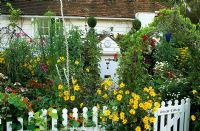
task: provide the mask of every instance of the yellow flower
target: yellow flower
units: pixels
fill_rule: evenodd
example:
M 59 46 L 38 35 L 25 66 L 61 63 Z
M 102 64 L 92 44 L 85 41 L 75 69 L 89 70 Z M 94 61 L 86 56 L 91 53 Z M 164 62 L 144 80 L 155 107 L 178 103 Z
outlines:
M 113 94 L 116 95 L 117 94 L 117 90 L 113 90 Z
M 80 108 L 82 108 L 84 104 L 85 103 L 80 103 Z
M 132 109 L 128 112 L 133 115 L 136 113 L 134 109 Z
M 99 109 L 100 109 L 100 105 L 98 104 L 95 106 Z
M 76 79 L 72 79 L 72 83 L 74 86 L 77 82 L 77 80 Z
M 127 123 L 127 119 L 123 119 L 122 123 L 125 124 Z
M 194 121 L 196 120 L 196 116 L 195 115 L 191 115 L 191 120 Z
M 139 126 L 138 125 L 135 129 L 135 131 L 141 131 L 141 127 Z
M 198 92 L 195 90 L 193 90 L 192 93 L 195 94 Z
M 138 95 L 134 95 L 134 99 L 137 100 L 141 99 L 140 98 L 140 96 Z
M 104 94 L 102 97 L 106 99 L 108 98 L 108 94 Z
M 99 88 L 97 91 L 97 95 L 98 93 L 100 95 L 102 92 Z
M 79 91 L 80 89 L 80 87 L 77 83 L 74 87 L 74 91 Z
M 4 58 L 0 58 L 0 63 L 4 63 L 5 61 L 5 59 Z
M 123 90 L 119 90 L 118 92 L 119 94 L 123 94 Z
M 59 59 L 58 58 L 57 63 L 60 63 L 62 61 Z
M 63 85 L 61 84 L 58 85 L 58 90 L 62 90 L 63 89 Z
M 66 59 L 62 56 L 58 58 L 62 61 L 63 61 Z
M 104 111 L 105 116 L 110 116 L 111 113 L 110 110 L 108 110 L 108 109 Z
M 145 116 L 142 120 L 144 124 L 148 124 L 148 116 Z
M 108 86 L 106 84 L 104 87 L 104 90 L 108 90 Z
M 86 69 L 86 72 L 90 72 L 90 68 L 88 66 Z
M 155 97 L 156 95 L 157 94 L 153 91 L 150 91 L 149 95 L 150 93 L 150 96 Z
M 127 90 L 126 89 L 125 94 L 129 95 L 127 94 L 130 94 L 130 92 L 131 91 Z
M 150 125 L 149 124 L 145 124 L 144 127 L 147 131 L 148 130 L 150 129 Z
M 117 113 L 114 113 L 113 115 L 113 119 L 112 120 L 116 122 L 119 121 L 119 117 L 118 117 Z
M 134 103 L 134 99 L 131 98 L 129 101 L 130 104 Z
M 160 103 L 158 102 L 156 102 L 154 103 L 155 107 L 160 108 Z
M 109 119 L 112 119 L 113 116 L 111 115 L 110 114 Z
M 64 94 L 66 96 L 70 95 L 69 94 L 69 91 L 66 91 L 65 89 Z
M 155 123 L 156 119 L 155 117 L 150 117 L 149 120 L 151 123 Z
M 75 96 L 70 96 L 70 100 L 73 101 L 75 100 Z
M 74 63 L 76 64 L 74 65 L 76 65 L 80 64 L 79 63 L 78 59 L 77 61 L 76 59 Z
M 65 96 L 63 97 L 65 101 L 69 100 L 69 96 Z
M 138 107 L 138 104 L 134 104 L 133 107 L 135 109 L 139 108 Z
M 119 86 L 121 88 L 123 88 L 125 85 L 122 81 Z
M 117 100 L 120 101 L 121 101 L 122 97 L 122 95 L 120 94 L 117 95 Z
M 149 92 L 149 90 L 146 86 L 143 90 L 145 92 Z
M 63 95 L 62 91 L 61 93 L 60 91 L 58 95 L 60 96 L 58 97 L 60 97 L 64 96 Z
M 122 119 L 122 121 L 125 117 L 125 113 L 124 112 L 120 112 L 120 119 Z

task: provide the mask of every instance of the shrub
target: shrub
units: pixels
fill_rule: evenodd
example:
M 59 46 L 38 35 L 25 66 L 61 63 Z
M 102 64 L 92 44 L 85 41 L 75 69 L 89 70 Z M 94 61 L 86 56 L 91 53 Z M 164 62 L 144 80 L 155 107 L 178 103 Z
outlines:
M 141 21 L 137 19 L 134 19 L 132 22 L 132 28 L 136 30 L 137 32 L 141 27 Z
M 89 27 L 94 28 L 96 26 L 97 22 L 96 18 L 94 17 L 89 17 L 87 20 L 87 25 L 88 23 Z

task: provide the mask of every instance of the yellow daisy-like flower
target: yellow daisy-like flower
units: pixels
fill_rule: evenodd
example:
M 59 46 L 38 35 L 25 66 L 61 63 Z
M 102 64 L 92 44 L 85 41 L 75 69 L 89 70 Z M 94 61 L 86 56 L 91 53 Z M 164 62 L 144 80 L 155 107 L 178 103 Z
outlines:
M 108 90 L 108 86 L 105 85 L 104 88 L 104 90 Z
M 122 123 L 125 124 L 127 123 L 127 119 L 123 119 Z
M 104 94 L 102 97 L 105 99 L 109 98 L 108 97 L 108 94 Z
M 142 119 L 143 123 L 148 124 L 148 118 L 149 120 L 148 116 L 146 116 Z
M 69 100 L 69 96 L 65 96 L 63 97 L 65 101 Z
M 157 94 L 153 91 L 151 91 L 149 92 L 150 96 L 155 97 L 156 95 Z
M 146 130 L 149 130 L 151 126 L 149 124 L 145 124 L 144 127 Z
M 78 59 L 77 61 L 76 59 L 74 63 L 76 64 L 74 65 L 76 65 L 80 64 L 79 63 Z
M 64 96 L 63 95 L 62 91 L 61 93 L 60 91 L 58 95 L 60 96 L 58 97 L 60 97 Z
M 77 83 L 74 87 L 74 91 L 79 91 L 80 89 L 80 87 Z
M 64 94 L 66 96 L 70 95 L 69 94 L 69 91 L 66 91 L 65 89 Z
M 97 95 L 98 93 L 99 95 L 103 93 L 102 92 L 99 88 L 97 91 Z
M 107 110 L 104 111 L 105 116 L 110 116 L 111 112 L 111 111 L 107 109 Z
M 63 85 L 61 84 L 58 85 L 58 90 L 62 90 L 63 89 Z
M 118 94 L 116 98 L 117 98 L 118 101 L 122 101 L 121 100 L 123 96 L 120 94 Z
M 0 63 L 4 63 L 5 61 L 5 59 L 4 58 L 0 58 Z
M 76 79 L 72 79 L 72 83 L 74 86 L 77 82 L 77 80 Z
M 80 103 L 80 108 L 82 108 L 84 104 L 85 103 Z
M 70 96 L 70 100 L 73 101 L 75 100 L 75 96 Z
M 155 107 L 160 108 L 160 103 L 158 102 L 156 102 L 154 103 Z
M 117 90 L 113 90 L 113 94 L 116 95 L 117 94 Z
M 119 86 L 121 88 L 125 87 L 125 85 L 122 81 Z
M 120 119 L 122 119 L 122 121 L 125 117 L 125 113 L 124 112 L 120 112 Z
M 149 120 L 151 123 L 155 123 L 156 119 L 155 117 L 150 117 Z
M 145 92 L 149 92 L 149 90 L 146 86 L 143 90 Z
M 112 120 L 115 122 L 119 121 L 119 118 L 116 112 L 115 114 L 114 112 Z
M 134 109 L 132 109 L 128 112 L 133 115 L 136 113 Z
M 141 131 L 141 127 L 139 126 L 138 125 L 135 129 L 135 131 Z
M 191 115 L 191 120 L 194 121 L 196 120 L 196 116 L 195 115 Z
M 58 58 L 57 63 L 60 63 L 62 61 L 59 59 Z
M 119 94 L 123 94 L 123 90 L 119 90 L 118 92 Z
M 127 94 L 130 94 L 130 92 L 131 91 L 127 90 L 126 89 L 125 94 L 129 95 Z
M 192 93 L 195 94 L 198 92 L 195 90 L 193 90 Z
M 66 59 L 62 56 L 58 58 L 62 61 L 63 61 Z
M 100 109 L 100 105 L 98 104 L 95 106 L 99 109 Z
M 90 72 L 90 68 L 88 66 L 86 69 L 86 72 Z

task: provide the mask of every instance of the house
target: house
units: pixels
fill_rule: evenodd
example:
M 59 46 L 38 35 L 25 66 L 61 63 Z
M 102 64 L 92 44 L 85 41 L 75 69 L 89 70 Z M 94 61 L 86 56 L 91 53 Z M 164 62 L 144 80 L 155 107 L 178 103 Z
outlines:
M 155 11 L 156 11 L 163 7 L 156 2 L 149 0 L 63 0 L 63 8 L 64 18 L 66 25 L 67 29 L 70 29 L 72 25 L 80 26 L 78 27 L 82 30 L 87 32 L 88 28 L 86 20 L 87 16 L 92 16 L 96 17 L 97 21 L 96 29 L 97 33 L 102 34 L 124 34 L 130 31 L 132 24 L 132 19 L 138 18 L 141 22 L 143 27 L 148 25 L 153 19 L 155 15 Z M 58 20 L 61 19 L 60 6 L 60 1 L 58 0 L 14 0 L 10 1 L 14 8 L 18 8 L 23 12 L 18 22 L 18 26 L 31 37 L 34 37 L 36 33 L 36 29 L 39 28 L 44 29 L 42 30 L 48 29 L 48 24 L 45 24 L 45 22 L 39 26 L 34 24 L 34 19 L 41 19 L 41 20 L 45 18 L 44 13 L 50 11 L 56 14 L 54 18 Z M 105 77 L 111 75 L 113 78 L 114 76 L 110 74 L 115 74 L 116 70 L 115 69 L 111 71 L 113 73 L 104 74 L 108 70 L 106 66 L 104 66 L 108 59 L 113 59 L 113 54 L 120 50 L 116 46 L 118 45 L 111 38 L 107 37 L 100 42 L 104 43 L 101 45 L 106 45 L 105 43 L 109 44 L 110 41 L 111 46 L 102 46 L 104 51 L 101 62 L 101 72 L 105 72 L 100 76 Z M 9 23 L 8 11 L 4 4 L 7 2 L 2 2 L 2 13 L 0 17 L 0 28 L 7 26 Z M 110 50 L 115 49 L 110 47 L 115 47 L 118 49 L 107 54 L 106 49 Z M 110 61 L 110 63 L 114 63 L 114 61 Z M 113 65 L 116 66 L 116 63 Z

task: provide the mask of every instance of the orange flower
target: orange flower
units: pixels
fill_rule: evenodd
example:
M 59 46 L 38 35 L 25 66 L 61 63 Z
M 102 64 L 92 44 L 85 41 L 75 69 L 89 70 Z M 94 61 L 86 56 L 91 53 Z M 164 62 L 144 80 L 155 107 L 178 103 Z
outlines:
M 26 104 L 28 104 L 28 99 L 24 98 L 23 97 L 23 102 Z

